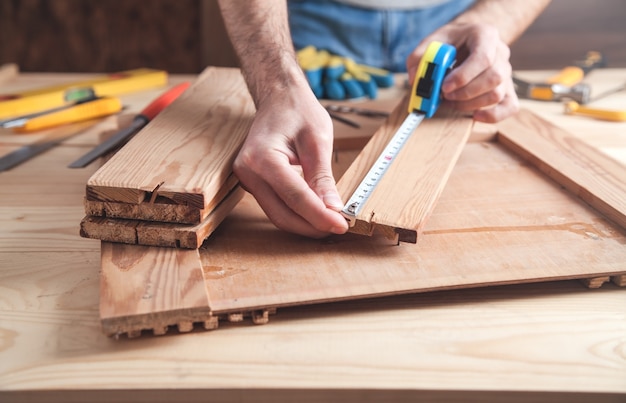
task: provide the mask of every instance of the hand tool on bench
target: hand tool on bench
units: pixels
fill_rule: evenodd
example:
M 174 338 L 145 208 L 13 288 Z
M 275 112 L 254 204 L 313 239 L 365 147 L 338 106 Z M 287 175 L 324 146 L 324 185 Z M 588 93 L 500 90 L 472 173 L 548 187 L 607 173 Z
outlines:
M 456 56 L 456 49 L 451 45 L 439 42 L 433 41 L 429 45 L 418 67 L 415 80 L 413 84 L 408 107 L 408 115 L 384 149 L 344 206 L 341 212 L 348 221 L 351 227 L 356 223 L 356 216 L 386 171 L 408 139 L 424 119 L 432 117 L 436 112 L 441 101 L 441 85 L 446 75 L 454 64 Z
M 90 79 L 15 93 L 8 93 L 0 94 L 0 119 L 9 118 L 42 111 L 71 104 L 77 100 L 95 96 L 116 96 L 166 85 L 168 76 L 164 70 L 142 69 L 129 70 L 100 76 Z
M 574 101 L 565 103 L 565 114 L 572 115 L 580 115 L 595 118 L 601 120 L 617 122 L 622 122 L 626 121 L 626 109 L 622 110 L 614 110 L 602 108 L 598 108 L 583 106 Z
M 144 127 L 167 106 L 172 102 L 189 87 L 190 83 L 186 82 L 175 86 L 163 94 L 153 101 L 137 115 L 133 119 L 132 123 L 127 127 L 119 131 L 68 166 L 70 168 L 82 168 L 88 165 L 96 159 L 117 148 L 123 145 L 140 130 Z
M 587 52 L 585 59 L 563 69 L 559 73 L 552 77 L 541 83 L 532 83 L 513 76 L 513 80 L 517 95 L 523 98 L 538 100 L 551 101 L 572 100 L 584 104 L 590 101 L 590 86 L 581 82 L 586 75 L 595 68 L 604 67 L 606 64 L 605 59 L 601 53 L 594 51 Z
M 0 127 L 9 128 L 18 133 L 27 133 L 45 129 L 66 124 L 89 120 L 113 114 L 122 110 L 122 104 L 118 98 L 110 97 L 96 97 L 78 101 L 70 106 L 55 108 L 51 110 L 10 119 L 0 122 Z
M 97 119 L 93 120 L 80 122 L 64 126 L 54 129 L 52 133 L 33 143 L 23 146 L 16 150 L 0 158 L 0 172 L 8 170 L 52 148 L 65 140 L 80 134 L 88 128 L 101 121 Z
M 389 113 L 387 112 L 380 111 L 357 107 L 342 105 L 333 104 L 329 104 L 324 107 L 332 118 L 338 121 L 348 125 L 357 129 L 361 127 L 358 123 L 343 116 L 336 113 L 347 114 L 354 114 L 371 118 L 385 118 L 389 116 Z

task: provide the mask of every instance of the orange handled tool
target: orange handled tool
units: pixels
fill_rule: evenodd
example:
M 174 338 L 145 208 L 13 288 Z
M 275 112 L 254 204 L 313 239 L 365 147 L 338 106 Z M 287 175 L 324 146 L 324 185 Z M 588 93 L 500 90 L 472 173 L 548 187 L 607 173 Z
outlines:
M 31 118 L 24 121 L 21 126 L 12 127 L 13 131 L 19 133 L 26 133 L 49 128 L 66 124 L 89 120 L 113 114 L 118 112 L 122 109 L 122 105 L 119 99 L 112 97 L 101 97 L 85 102 L 77 103 L 76 105 Z
M 112 150 L 117 148 L 124 144 L 167 106 L 172 102 L 188 88 L 191 83 L 185 82 L 174 87 L 166 92 L 151 103 L 139 114 L 134 117 L 130 126 L 119 131 L 111 137 L 69 165 L 70 168 L 82 168 L 88 165 L 96 159 Z

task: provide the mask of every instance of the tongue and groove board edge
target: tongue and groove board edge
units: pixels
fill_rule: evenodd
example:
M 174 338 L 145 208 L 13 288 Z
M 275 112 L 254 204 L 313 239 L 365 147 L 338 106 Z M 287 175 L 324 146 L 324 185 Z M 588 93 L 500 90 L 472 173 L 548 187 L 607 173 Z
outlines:
M 349 231 L 355 233 L 371 236 L 375 231 L 383 234 L 387 237 L 402 242 L 415 243 L 433 209 L 460 154 L 470 134 L 473 123 L 472 119 L 452 110 L 441 108 L 433 118 L 423 120 L 410 137 L 380 180 L 356 216 L 354 224 Z M 407 115 L 408 97 L 405 97 L 367 144 L 337 184 L 340 195 L 344 201 L 348 200 L 404 120 Z
M 275 228 L 248 193 L 198 250 L 189 250 L 102 243 L 101 318 L 104 332 L 114 337 L 124 333 L 136 337 L 145 329 L 163 335 L 171 326 L 187 332 L 195 322 L 207 329 L 216 329 L 221 321 L 238 322 L 250 317 L 253 323 L 266 323 L 276 308 L 334 301 L 485 286 L 578 279 L 592 289 L 612 280 L 618 287 L 626 284 L 626 232 L 497 141 L 484 141 L 466 145 L 433 212 L 416 244 L 403 243 L 399 245 L 378 234 L 368 237 L 352 234 L 316 240 L 293 236 Z M 579 154 L 568 154 L 566 158 L 578 164 Z M 625 177 L 626 167 L 613 172 L 619 178 Z M 199 297 L 202 287 L 206 301 Z M 539 135 L 532 130 L 527 136 Z M 525 126 L 523 119 L 516 125 Z
M 245 192 L 241 187 L 237 186 L 222 200 L 200 224 L 181 224 L 165 222 L 155 222 L 93 216 L 85 216 L 80 224 L 80 235 L 85 238 L 99 239 L 104 241 L 143 245 L 195 249 L 199 248 L 205 239 L 212 234 L 217 227 L 242 198 Z
M 255 109 L 242 76 L 239 70 L 208 67 L 186 91 L 143 129 L 88 179 L 86 190 L 86 213 L 129 219 L 148 219 L 156 221 L 177 222 L 183 217 L 186 223 L 198 224 L 210 214 L 213 207 L 233 188 L 232 163 L 243 142 L 254 117 Z

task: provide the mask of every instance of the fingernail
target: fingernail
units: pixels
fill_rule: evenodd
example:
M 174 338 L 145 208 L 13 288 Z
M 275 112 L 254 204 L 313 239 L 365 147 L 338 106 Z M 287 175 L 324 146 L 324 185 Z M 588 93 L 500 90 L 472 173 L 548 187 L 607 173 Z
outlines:
M 343 203 L 338 194 L 333 192 L 328 192 L 330 193 L 326 193 L 323 197 L 323 201 L 327 207 L 338 211 L 342 209 L 343 207 Z
M 333 234 L 338 234 L 340 235 L 346 233 L 347 229 L 347 227 L 334 227 L 330 229 Z

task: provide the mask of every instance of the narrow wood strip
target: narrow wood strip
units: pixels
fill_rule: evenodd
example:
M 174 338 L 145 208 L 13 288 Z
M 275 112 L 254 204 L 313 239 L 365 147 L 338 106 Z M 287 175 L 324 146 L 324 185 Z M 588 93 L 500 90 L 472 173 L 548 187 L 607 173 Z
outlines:
M 205 322 L 212 317 L 208 297 L 202 275 L 202 269 L 197 250 L 190 250 L 118 244 L 101 242 L 100 316 L 104 333 L 111 336 L 126 333 L 133 335 L 139 334 L 144 329 L 161 329 L 184 322 Z
M 227 196 L 200 224 L 192 225 L 143 221 L 93 216 L 86 216 L 81 222 L 81 237 L 99 239 L 103 241 L 153 246 L 172 247 L 194 249 L 199 247 L 205 239 L 209 237 L 226 216 L 242 198 L 245 191 L 239 187 L 235 187 Z
M 572 135 L 527 110 L 522 110 L 517 115 L 498 124 L 498 141 L 502 144 L 534 165 L 541 171 L 623 228 L 626 228 L 626 167 L 576 138 Z
M 205 220 L 212 211 L 226 196 L 230 192 L 237 186 L 238 180 L 234 174 L 231 174 L 220 189 L 203 210 L 193 206 L 182 204 L 175 204 L 158 199 L 153 203 L 145 203 L 139 204 L 92 200 L 85 198 L 84 202 L 85 212 L 87 216 L 98 216 L 112 218 L 118 218 L 149 221 L 168 222 L 182 224 L 198 224 Z
M 154 200 L 154 196 L 167 198 L 170 203 L 181 204 L 205 210 L 232 174 L 232 163 L 247 133 L 254 115 L 254 107 L 239 69 L 217 69 L 209 66 L 191 87 L 152 121 L 108 161 L 87 181 L 87 200 L 141 204 Z
M 434 118 L 424 120 L 409 139 L 357 215 L 357 223 L 350 231 L 370 236 L 374 230 L 378 229 L 387 234 L 397 234 L 400 241 L 415 243 L 418 235 L 432 211 L 469 136 L 472 126 L 472 119 L 462 116 L 458 112 L 441 109 Z M 405 98 L 375 134 L 338 183 L 338 188 L 343 200 L 348 200 L 386 145 L 407 116 L 406 106 L 409 98 Z M 372 225 L 361 225 L 359 221 Z

